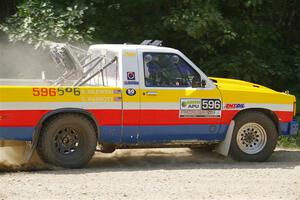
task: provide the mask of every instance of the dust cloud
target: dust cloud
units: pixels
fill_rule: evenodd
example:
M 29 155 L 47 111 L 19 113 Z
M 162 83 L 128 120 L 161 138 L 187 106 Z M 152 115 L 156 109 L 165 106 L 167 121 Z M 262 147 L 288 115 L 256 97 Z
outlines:
M 130 167 L 131 168 L 145 169 L 162 168 L 160 167 L 169 168 L 179 167 L 182 166 L 187 167 L 190 165 L 198 164 L 217 163 L 232 162 L 232 160 L 228 158 L 211 151 L 204 148 L 197 149 L 183 148 L 152 148 L 148 149 L 123 149 L 117 150 L 111 154 L 96 153 L 95 155 L 86 168 L 109 169 L 114 169 L 116 168 L 121 169 Z
M 58 77 L 58 73 L 55 67 L 55 65 L 51 58 L 49 53 L 49 49 L 34 49 L 33 46 L 21 43 L 14 43 L 16 44 L 2 42 L 0 45 L 0 79 L 41 79 L 41 72 L 45 70 L 46 78 L 50 79 Z
M 200 164 L 232 162 L 229 158 L 224 157 L 216 153 L 206 150 L 207 149 L 192 150 L 188 148 L 152 148 L 148 149 L 119 149 L 112 153 L 104 153 L 96 152 L 92 159 L 85 168 L 89 169 L 93 169 L 95 168 L 104 170 L 129 168 L 150 169 L 163 166 L 167 168 L 179 167 L 180 165 L 187 167 L 194 164 Z M 14 147 L 9 151 L 14 150 L 13 156 L 10 151 L 6 156 L 9 155 L 9 159 L 0 162 L 0 172 L 10 172 L 29 171 L 52 170 L 60 170 L 64 168 L 51 166 L 41 162 L 36 153 L 34 154 L 33 159 L 29 162 L 23 162 L 22 152 L 17 152 L 18 147 Z
M 25 152 L 30 148 L 28 144 L 25 143 L 27 142 L 17 141 L 2 141 L 2 147 L 0 147 L 0 172 L 24 171 L 34 171 L 39 170 L 52 169 L 47 165 L 40 160 L 36 152 L 35 151 L 30 161 L 26 160 L 26 157 Z
M 54 78 L 58 77 L 54 62 L 51 59 L 48 49 L 36 49 L 31 45 L 20 43 L 16 43 L 14 44 L 2 41 L 0 41 L 0 85 L 4 83 L 11 85 L 17 85 L 18 79 L 41 79 L 41 72 L 44 71 L 48 79 Z M 32 160 L 28 163 L 24 158 L 24 152 L 26 146 L 24 142 L 20 142 L 6 141 L 0 140 L 0 171 L 8 171 L 31 170 L 38 170 L 47 168 L 49 167 L 45 165 L 39 160 L 37 155 L 34 155 Z

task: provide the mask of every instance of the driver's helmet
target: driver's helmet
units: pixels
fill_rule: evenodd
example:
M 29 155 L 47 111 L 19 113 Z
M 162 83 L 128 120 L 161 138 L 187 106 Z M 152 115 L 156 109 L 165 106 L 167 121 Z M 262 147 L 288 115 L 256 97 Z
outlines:
M 150 63 L 153 59 L 152 55 L 148 54 L 144 56 L 144 60 L 146 63 Z
M 174 64 L 178 64 L 179 62 L 179 57 L 177 55 L 173 55 L 171 58 L 171 62 Z

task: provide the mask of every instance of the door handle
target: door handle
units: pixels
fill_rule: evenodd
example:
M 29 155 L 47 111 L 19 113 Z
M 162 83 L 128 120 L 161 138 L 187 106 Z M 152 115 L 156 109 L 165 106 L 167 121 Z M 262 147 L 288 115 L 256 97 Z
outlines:
M 148 96 L 157 96 L 158 92 L 154 91 L 151 91 L 144 93 L 144 96 L 146 94 Z

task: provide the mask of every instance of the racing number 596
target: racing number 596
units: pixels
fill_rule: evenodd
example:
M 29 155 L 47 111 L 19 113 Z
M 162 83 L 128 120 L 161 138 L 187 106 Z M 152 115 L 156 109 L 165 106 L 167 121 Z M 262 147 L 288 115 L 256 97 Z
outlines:
M 202 110 L 220 110 L 221 108 L 221 101 L 218 99 L 202 99 Z
M 32 88 L 32 92 L 33 96 L 56 96 L 56 88 Z

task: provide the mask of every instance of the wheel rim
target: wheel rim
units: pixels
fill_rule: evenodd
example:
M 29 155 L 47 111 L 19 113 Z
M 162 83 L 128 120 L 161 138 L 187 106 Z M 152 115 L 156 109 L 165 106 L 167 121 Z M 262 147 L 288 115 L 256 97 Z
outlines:
M 254 123 L 245 123 L 239 130 L 237 134 L 237 142 L 238 146 L 244 153 L 251 154 L 255 154 L 259 152 L 265 147 L 267 140 L 267 135 L 265 130 L 260 124 Z
M 78 148 L 80 143 L 80 139 L 79 134 L 77 130 L 71 127 L 66 127 L 58 130 L 53 138 L 54 138 L 54 147 L 57 152 L 63 155 L 68 155 L 75 152 Z

